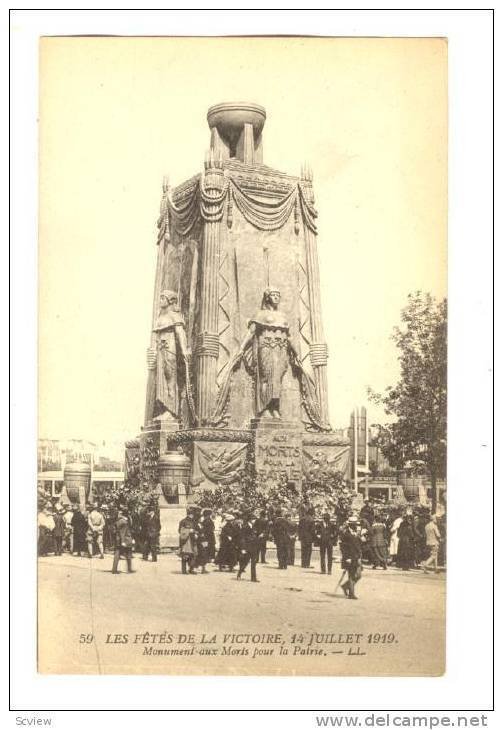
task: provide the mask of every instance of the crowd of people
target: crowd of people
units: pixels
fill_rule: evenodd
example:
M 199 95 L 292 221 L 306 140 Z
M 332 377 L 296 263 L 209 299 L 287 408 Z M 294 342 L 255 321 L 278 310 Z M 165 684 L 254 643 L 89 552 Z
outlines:
M 296 541 L 300 539 L 301 551 L 301 567 L 311 569 L 312 549 L 316 543 L 319 547 L 321 573 L 330 575 L 332 571 L 334 549 L 339 541 L 341 553 L 341 564 L 347 576 L 341 587 L 349 599 L 356 599 L 355 586 L 361 576 L 362 538 L 359 521 L 356 516 L 350 516 L 342 522 L 333 521 L 329 513 L 324 513 L 320 522 L 316 521 L 313 508 L 306 508 L 297 522 L 292 514 L 280 509 L 261 510 L 258 514 L 253 509 L 243 508 L 213 515 L 212 510 L 192 506 L 187 508 L 187 515 L 179 523 L 180 553 L 183 574 L 196 574 L 199 567 L 202 573 L 207 573 L 207 565 L 212 562 L 219 571 L 235 572 L 237 567 L 236 579 L 240 580 L 250 564 L 250 581 L 259 582 L 257 575 L 257 564 L 268 563 L 267 543 L 271 540 L 275 545 L 278 570 L 286 570 L 296 562 Z
M 300 541 L 300 567 L 310 569 L 314 546 L 318 547 L 320 573 L 331 575 L 337 544 L 343 557 L 343 544 L 350 525 L 356 526 L 361 553 L 360 562 L 386 571 L 391 564 L 403 570 L 421 569 L 438 571 L 440 563 L 445 563 L 445 517 L 439 519 L 425 507 L 415 506 L 398 507 L 381 503 L 373 504 L 367 499 L 358 515 L 338 510 L 335 515 L 325 512 L 316 520 L 314 509 L 306 507 L 298 516 L 281 509 L 262 510 L 258 512 L 249 509 L 233 510 L 222 513 L 191 506 L 187 510 L 187 516 L 180 522 L 179 531 L 183 573 L 195 573 L 198 567 L 205 573 L 208 562 L 214 562 L 219 571 L 225 570 L 234 571 L 238 565 L 237 579 L 241 577 L 247 565 L 251 562 L 251 580 L 256 580 L 256 563 L 267 563 L 267 545 L 269 541 L 275 543 L 278 568 L 284 570 L 295 564 L 296 544 Z
M 103 560 L 106 552 L 115 551 L 122 546 L 120 533 L 125 531 L 124 520 L 127 524 L 131 551 L 140 548 L 146 561 L 151 554 L 153 561 L 157 560 L 159 549 L 160 519 L 157 501 L 151 500 L 137 509 L 130 509 L 123 505 L 119 507 L 89 503 L 85 509 L 77 505 L 63 505 L 59 502 L 49 501 L 38 512 L 38 556 L 53 554 L 60 557 L 64 551 L 76 556 L 89 558 L 98 557 Z
M 208 573 L 208 566 L 212 565 L 214 570 L 236 572 L 236 579 L 240 580 L 250 565 L 250 581 L 258 582 L 257 565 L 267 563 L 272 555 L 267 543 L 274 543 L 278 570 L 285 570 L 296 564 L 296 545 L 300 542 L 300 568 L 313 569 L 313 546 L 318 548 L 319 569 L 321 574 L 331 575 L 337 549 L 346 580 L 341 586 L 348 598 L 356 599 L 354 587 L 360 578 L 363 566 L 386 570 L 391 564 L 404 571 L 417 569 L 438 571 L 441 564 L 445 564 L 445 515 L 439 518 L 421 505 L 398 505 L 366 500 L 359 512 L 346 508 L 316 515 L 313 507 L 304 504 L 298 513 L 273 506 L 257 511 L 243 505 L 238 509 L 214 510 L 193 505 L 187 507 L 186 515 L 179 523 L 179 552 L 182 574 Z M 47 503 L 38 514 L 38 555 L 62 555 L 63 551 L 80 556 L 104 558 L 105 551 L 114 551 L 112 573 L 119 573 L 119 559 L 125 559 L 128 572 L 133 572 L 132 559 L 134 551 L 141 553 L 143 560 L 157 561 L 160 550 L 159 545 L 161 523 L 157 499 L 151 498 L 134 508 L 89 504 L 85 510 L 76 506 Z
M 391 504 L 372 504 L 367 500 L 360 512 L 360 523 L 365 542 L 364 547 L 364 559 L 375 569 L 381 567 L 385 569 L 391 564 L 405 571 L 422 568 L 426 573 L 430 568 L 436 571 L 445 564 L 446 524 L 446 515 L 443 509 L 440 517 L 431 513 L 427 506 L 415 505 L 398 506 Z

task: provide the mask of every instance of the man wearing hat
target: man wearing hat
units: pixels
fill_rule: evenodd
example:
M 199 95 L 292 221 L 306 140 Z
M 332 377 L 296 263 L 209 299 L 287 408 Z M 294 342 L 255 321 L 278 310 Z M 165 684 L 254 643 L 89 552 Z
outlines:
M 101 511 L 103 515 L 105 524 L 103 532 L 103 539 L 104 553 L 111 549 L 114 549 L 115 544 L 114 541 L 114 521 L 110 508 L 108 504 L 103 504 L 101 507 Z
M 224 523 L 221 530 L 219 551 L 217 555 L 216 562 L 220 571 L 226 566 L 232 572 L 237 561 L 237 557 L 239 529 L 235 521 L 234 515 L 230 512 L 224 515 Z
M 346 595 L 349 599 L 356 599 L 355 590 L 355 585 L 361 579 L 362 565 L 362 544 L 358 533 L 359 527 L 358 517 L 353 516 L 348 519 L 345 527 L 342 531 L 340 542 L 340 546 L 342 555 L 341 565 L 348 575 L 347 579 L 341 586 Z
M 202 512 L 202 516 L 198 526 L 198 564 L 201 568 L 202 573 L 206 573 L 206 564 L 214 560 L 215 554 L 215 527 L 212 518 L 212 510 L 206 507 Z
M 197 554 L 197 539 L 196 522 L 194 514 L 194 509 L 189 507 L 187 510 L 187 516 L 181 520 L 179 524 L 179 541 L 182 573 L 187 575 L 187 566 L 190 574 L 195 573 L 195 566 Z
M 159 511 L 156 508 L 156 502 L 152 499 L 142 513 L 141 518 L 142 523 L 141 528 L 143 538 L 142 553 L 142 559 L 148 561 L 149 552 L 152 554 L 152 562 L 156 562 L 159 548 L 159 539 L 161 527 Z
M 129 516 L 131 527 L 133 542 L 133 550 L 141 553 L 143 546 L 142 523 L 140 512 L 141 506 L 142 505 L 138 504 L 129 510 Z
M 289 566 L 293 566 L 295 563 L 295 552 L 298 528 L 298 522 L 296 518 L 292 513 L 289 512 L 285 515 L 288 522 L 288 555 L 287 562 Z
M 128 511 L 125 507 L 120 507 L 117 512 L 115 549 L 113 562 L 112 573 L 117 575 L 120 571 L 118 569 L 119 561 L 121 556 L 126 559 L 128 573 L 133 573 L 132 564 L 132 556 L 133 540 L 131 526 Z
M 74 544 L 72 522 L 74 513 L 74 509 L 71 504 L 68 504 L 64 512 L 63 516 L 65 523 L 65 532 L 64 545 L 70 554 L 73 554 L 73 542 Z
M 364 504 L 360 511 L 360 520 L 365 520 L 368 524 L 368 529 L 372 524 L 374 520 L 374 511 L 371 504 L 369 499 L 365 499 Z
M 259 516 L 254 523 L 254 527 L 258 537 L 258 547 L 260 562 L 264 564 L 266 563 L 267 544 L 267 540 L 269 529 L 269 522 L 266 514 L 266 510 L 261 510 Z
M 95 504 L 89 506 L 88 515 L 88 524 L 87 541 L 89 558 L 93 557 L 94 544 L 97 545 L 100 555 L 100 559 L 104 559 L 103 538 L 103 533 L 105 525 L 105 520 L 103 514 L 98 509 Z
M 430 519 L 425 528 L 426 544 L 429 550 L 429 557 L 422 564 L 423 572 L 427 573 L 430 566 L 436 574 L 438 571 L 438 554 L 441 538 L 441 534 L 437 525 L 437 518 L 435 514 L 432 514 Z
M 73 529 L 73 547 L 78 556 L 81 557 L 82 553 L 86 550 L 86 538 L 88 523 L 86 517 L 83 512 L 81 506 L 75 506 L 71 524 Z
M 54 524 L 55 524 L 53 532 L 54 542 L 54 551 L 56 556 L 61 556 L 63 551 L 63 542 L 65 535 L 65 531 L 66 525 L 64 516 L 65 510 L 61 504 L 58 504 L 54 513 Z
M 288 553 L 290 542 L 290 526 L 288 520 L 284 517 L 281 509 L 278 509 L 276 513 L 276 518 L 273 524 L 273 536 L 276 546 L 277 551 L 278 567 L 279 569 L 286 570 L 288 566 Z
M 333 555 L 333 548 L 337 541 L 337 530 L 336 526 L 331 520 L 329 512 L 325 512 L 322 516 L 322 521 L 319 526 L 317 532 L 317 536 L 319 544 L 320 556 L 320 568 L 322 574 L 328 573 L 330 575 L 332 571 Z
M 316 538 L 316 527 L 314 517 L 314 509 L 310 506 L 300 518 L 299 521 L 298 533 L 301 546 L 301 567 L 306 568 L 310 568 L 311 566 L 312 546 Z
M 245 571 L 249 561 L 251 565 L 251 582 L 258 582 L 256 573 L 256 569 L 258 550 L 258 537 L 253 524 L 254 516 L 252 510 L 245 510 L 242 514 L 242 522 L 239 537 L 239 569 L 237 575 L 237 580 L 241 580 L 241 574 Z

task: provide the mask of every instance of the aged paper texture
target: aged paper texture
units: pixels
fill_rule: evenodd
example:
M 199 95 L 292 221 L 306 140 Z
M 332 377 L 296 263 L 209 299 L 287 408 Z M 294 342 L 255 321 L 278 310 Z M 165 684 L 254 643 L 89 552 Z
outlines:
M 441 316 L 447 285 L 447 42 L 439 38 L 48 38 L 40 40 L 38 671 L 53 674 L 119 674 L 440 676 L 445 670 L 446 484 L 438 449 L 432 470 L 430 434 L 412 452 L 404 429 L 393 452 L 393 414 L 379 396 L 416 368 L 429 341 L 425 323 Z M 419 343 L 418 361 L 402 360 L 393 328 L 412 323 Z M 410 419 L 427 407 L 427 395 L 416 375 L 417 405 Z M 400 319 L 407 305 L 413 320 Z

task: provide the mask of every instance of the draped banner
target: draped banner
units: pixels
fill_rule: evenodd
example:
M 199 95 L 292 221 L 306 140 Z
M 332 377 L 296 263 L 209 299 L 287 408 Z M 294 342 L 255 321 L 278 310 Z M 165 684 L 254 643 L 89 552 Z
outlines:
M 232 227 L 232 214 L 228 215 L 234 203 L 245 219 L 259 230 L 272 231 L 283 227 L 293 213 L 296 219 L 295 231 L 298 233 L 297 219 L 299 206 L 304 223 L 313 233 L 317 233 L 316 223 L 317 211 L 304 192 L 301 183 L 294 183 L 289 191 L 282 197 L 274 201 L 264 200 L 260 197 L 245 191 L 232 178 L 228 178 L 222 192 L 216 198 L 207 194 L 199 179 L 188 198 L 178 207 L 170 197 L 169 208 L 175 231 L 181 236 L 188 235 L 200 219 L 211 222 L 222 220 L 225 205 L 227 204 L 228 218 L 228 225 Z
M 169 200 L 169 208 L 175 231 L 182 237 L 187 236 L 192 230 L 200 217 L 200 206 L 199 181 L 190 196 L 186 201 L 179 206 L 176 206 L 171 198 Z
M 245 192 L 234 182 L 231 180 L 229 186 L 229 191 L 237 207 L 247 221 L 260 230 L 276 230 L 284 226 L 291 214 L 297 197 L 297 185 L 293 186 L 291 190 L 283 197 L 276 201 L 271 202 L 262 200 L 258 197 Z

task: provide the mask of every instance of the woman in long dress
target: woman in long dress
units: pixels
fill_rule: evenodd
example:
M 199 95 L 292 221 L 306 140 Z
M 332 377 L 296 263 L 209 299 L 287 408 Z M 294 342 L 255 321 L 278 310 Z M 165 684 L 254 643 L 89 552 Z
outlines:
M 197 526 L 197 535 L 198 533 L 197 547 L 198 554 L 197 561 L 197 566 L 201 567 L 203 573 L 207 573 L 206 565 L 214 559 L 215 555 L 215 527 L 211 515 L 211 509 L 203 509 L 202 517 Z
M 398 550 L 399 541 L 398 532 L 399 528 L 402 523 L 403 519 L 402 515 L 398 515 L 394 520 L 391 526 L 390 535 L 390 543 L 389 554 L 392 561 L 396 561 Z
M 385 570 L 387 569 L 388 551 L 388 543 L 386 526 L 381 515 L 377 513 L 370 528 L 369 537 L 369 541 L 373 570 L 380 566 Z
M 74 541 L 73 548 L 80 558 L 82 553 L 87 554 L 87 538 L 86 538 L 88 527 L 87 518 L 80 507 L 74 512 L 72 519 L 72 525 L 74 533 Z
M 238 547 L 237 540 L 239 532 L 235 523 L 234 515 L 230 514 L 225 514 L 224 521 L 220 535 L 220 547 L 215 561 L 220 571 L 225 567 L 233 571 L 238 559 Z
M 397 566 L 404 570 L 409 570 L 415 566 L 415 534 L 414 530 L 413 519 L 411 515 L 406 515 L 403 520 L 397 532 L 399 540 L 397 555 Z

